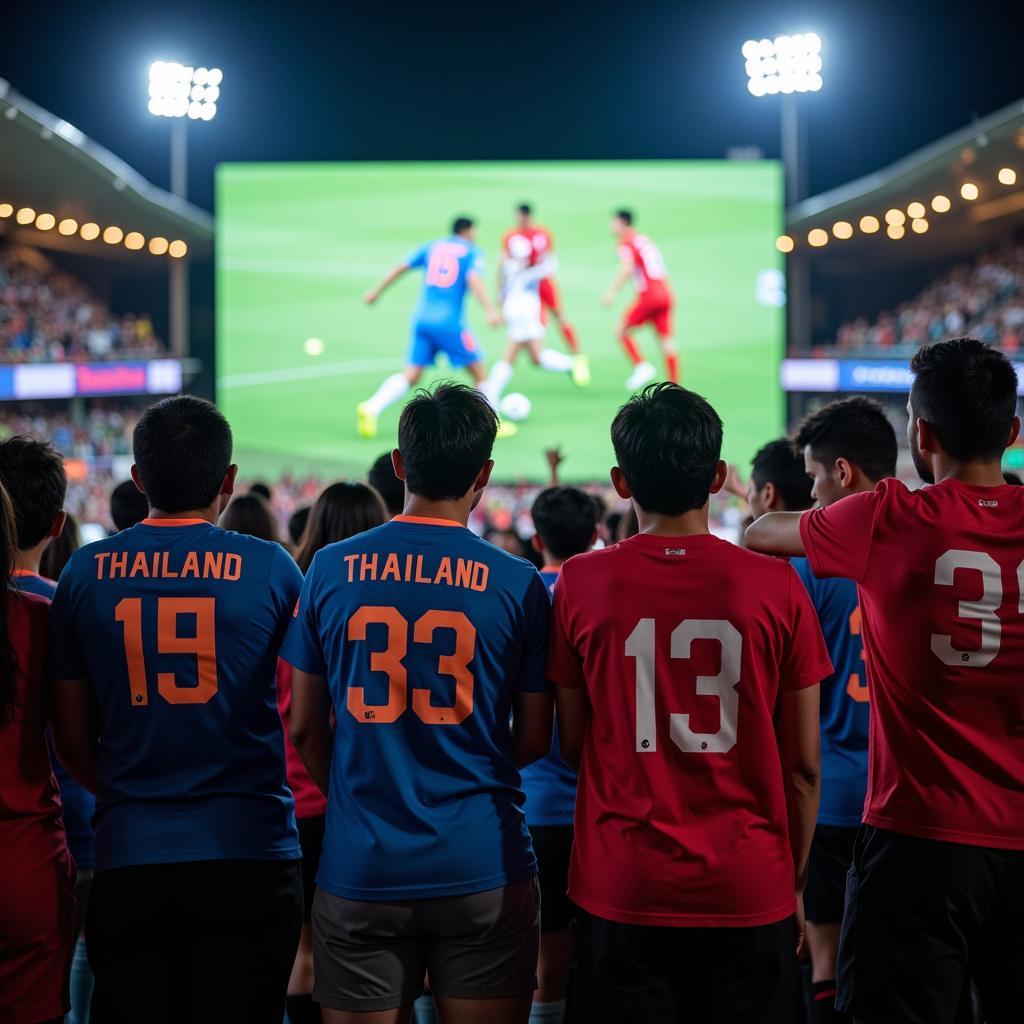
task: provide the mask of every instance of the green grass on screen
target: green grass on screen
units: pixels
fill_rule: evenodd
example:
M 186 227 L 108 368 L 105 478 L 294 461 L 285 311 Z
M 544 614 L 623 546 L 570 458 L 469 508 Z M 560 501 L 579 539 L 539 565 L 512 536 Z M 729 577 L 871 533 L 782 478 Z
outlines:
M 629 284 L 613 309 L 598 303 L 616 268 L 616 248 L 609 230 L 610 211 L 623 205 L 634 209 L 638 228 L 661 247 L 676 296 L 676 330 L 685 384 L 712 401 L 725 422 L 725 458 L 745 464 L 759 445 L 782 431 L 783 404 L 777 376 L 783 341 L 783 308 L 758 300 L 758 288 L 783 268 L 773 243 L 783 224 L 779 165 L 765 162 L 566 162 L 562 163 L 300 164 L 220 165 L 217 176 L 217 343 L 218 401 L 232 424 L 243 475 L 314 470 L 322 474 L 363 474 L 376 456 L 394 445 L 401 402 L 382 414 L 379 438 L 369 442 L 356 436 L 355 406 L 404 364 L 421 273 L 411 272 L 369 309 L 361 297 L 380 275 L 423 242 L 446 235 L 452 218 L 461 212 L 476 218 L 487 263 L 487 284 L 494 295 L 501 235 L 513 224 L 513 207 L 522 200 L 534 204 L 536 221 L 553 232 L 563 306 L 593 364 L 593 385 L 578 391 L 566 378 L 533 369 L 522 356 L 508 390 L 529 396 L 534 409 L 516 437 L 497 443 L 495 480 L 546 480 L 545 447 L 562 445 L 566 481 L 604 480 L 613 461 L 608 428 L 616 409 L 628 397 L 624 385 L 630 369 L 617 340 L 617 323 L 634 294 Z M 470 323 L 491 364 L 505 348 L 504 332 L 489 328 L 473 297 L 467 299 Z M 664 369 L 652 330 L 644 326 L 636 336 L 647 359 Z M 323 354 L 310 357 L 302 347 L 309 337 L 323 340 Z M 549 325 L 547 344 L 564 348 L 558 329 Z M 467 378 L 444 367 L 426 376 Z

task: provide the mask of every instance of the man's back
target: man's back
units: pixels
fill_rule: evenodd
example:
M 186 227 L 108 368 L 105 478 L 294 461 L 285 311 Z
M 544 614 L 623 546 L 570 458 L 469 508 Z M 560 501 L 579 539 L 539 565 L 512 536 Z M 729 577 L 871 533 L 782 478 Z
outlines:
M 326 837 L 317 885 L 340 897 L 367 900 L 415 899 L 478 892 L 531 876 L 537 870 L 526 827 L 508 723 L 516 691 L 543 692 L 548 603 L 546 589 L 531 564 L 510 556 L 453 522 L 400 516 L 388 524 L 320 551 L 310 568 L 299 611 L 281 654 L 301 671 L 326 676 L 337 719 L 331 769 Z
M 794 867 L 789 843 L 782 772 L 773 720 L 781 689 L 816 685 L 831 669 L 807 595 L 788 564 L 752 554 L 708 535 L 665 537 L 642 534 L 613 547 L 569 560 L 556 590 L 550 675 L 560 686 L 586 685 L 591 708 L 581 766 L 570 896 L 591 913 L 622 923 L 685 926 L 750 926 L 780 921 L 793 912 Z
M 805 515 L 801 528 L 811 566 L 820 575 L 844 575 L 859 582 L 872 701 L 871 779 L 864 821 L 879 827 L 912 835 L 974 845 L 1024 849 L 1024 690 L 1019 672 L 1024 653 L 1024 489 L 1007 486 L 974 488 L 951 479 L 915 492 L 890 479 L 873 491 Z
M 291 795 L 285 783 L 283 743 L 274 690 L 275 656 L 302 580 L 297 568 L 281 547 L 225 531 L 201 519 L 150 520 L 75 552 L 62 577 L 53 607 L 54 671 L 58 679 L 89 678 L 101 718 L 98 762 L 97 867 L 230 858 L 289 859 L 298 856 Z
M 408 259 L 409 268 L 422 268 L 425 272 L 416 317 L 420 323 L 442 327 L 457 326 L 461 323 L 469 272 L 482 273 L 482 255 L 474 244 L 457 236 L 430 242 L 418 249 Z

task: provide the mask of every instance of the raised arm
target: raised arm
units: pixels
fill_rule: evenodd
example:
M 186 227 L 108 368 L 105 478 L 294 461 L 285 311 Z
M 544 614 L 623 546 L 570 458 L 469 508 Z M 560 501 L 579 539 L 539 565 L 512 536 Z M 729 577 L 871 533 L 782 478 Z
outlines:
M 501 315 L 493 304 L 480 274 L 476 271 L 471 270 L 467 276 L 467 283 L 485 311 L 488 322 L 491 326 L 499 326 L 502 321 Z
M 59 759 L 72 776 L 90 791 L 95 792 L 99 735 L 98 715 L 91 687 L 85 678 L 58 680 L 53 686 L 52 705 L 52 726 L 54 742 Z
M 292 679 L 291 716 L 290 736 L 311 777 L 322 793 L 327 794 L 329 782 L 332 744 L 333 739 L 330 724 L 331 703 L 325 677 L 312 675 L 294 667 Z
M 365 293 L 364 300 L 367 305 L 372 305 L 377 301 L 381 294 L 410 269 L 409 265 L 406 261 L 395 266 L 372 288 Z
M 768 554 L 793 557 L 806 554 L 800 530 L 800 521 L 804 513 L 792 512 L 774 512 L 765 514 L 753 522 L 745 532 L 745 546 L 749 549 Z

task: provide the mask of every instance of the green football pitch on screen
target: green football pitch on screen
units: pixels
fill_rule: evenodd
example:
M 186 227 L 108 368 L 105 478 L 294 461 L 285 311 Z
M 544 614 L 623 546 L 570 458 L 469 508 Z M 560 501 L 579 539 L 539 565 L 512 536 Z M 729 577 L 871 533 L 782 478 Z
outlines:
M 411 271 L 369 308 L 362 296 L 386 271 L 428 240 L 447 236 L 454 216 L 467 215 L 476 220 L 487 287 L 494 296 L 503 234 L 513 226 L 515 205 L 530 202 L 536 222 L 552 232 L 562 307 L 592 365 L 592 384 L 578 389 L 568 377 L 533 368 L 522 354 L 506 391 L 526 394 L 532 407 L 515 436 L 496 442 L 495 481 L 546 480 L 545 448 L 561 446 L 565 481 L 604 481 L 613 462 L 608 425 L 628 393 L 625 383 L 631 369 L 618 340 L 619 320 L 634 298 L 630 281 L 610 308 L 599 302 L 617 268 L 617 247 L 610 231 L 610 214 L 619 207 L 634 210 L 637 230 L 660 247 L 675 296 L 674 322 L 685 384 L 711 400 L 725 422 L 725 458 L 746 464 L 757 447 L 783 429 L 783 400 L 777 378 L 784 328 L 782 258 L 773 244 L 782 227 L 781 168 L 772 162 L 646 162 L 298 164 L 227 164 L 217 173 L 217 398 L 235 431 L 237 460 L 244 475 L 315 471 L 323 475 L 363 475 L 376 456 L 394 446 L 402 402 L 381 414 L 377 439 L 358 437 L 356 406 L 405 363 L 422 272 Z M 507 346 L 504 329 L 490 327 L 474 298 L 468 294 L 465 313 L 489 366 Z M 642 351 L 663 377 L 664 363 L 653 330 L 645 325 L 634 333 Z M 426 373 L 424 382 L 445 378 L 468 379 L 465 373 L 440 364 Z M 549 322 L 545 344 L 566 350 L 556 325 Z

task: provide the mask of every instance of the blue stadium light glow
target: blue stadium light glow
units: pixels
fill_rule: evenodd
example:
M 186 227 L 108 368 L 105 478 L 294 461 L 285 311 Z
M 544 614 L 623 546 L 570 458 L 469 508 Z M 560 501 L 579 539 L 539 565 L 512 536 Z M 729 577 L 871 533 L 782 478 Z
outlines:
M 757 98 L 769 95 L 819 91 L 823 84 L 822 76 L 821 39 L 816 33 L 811 32 L 791 36 L 779 35 L 773 39 L 747 40 L 740 49 L 745 61 L 749 92 Z
M 195 67 L 174 62 L 156 61 L 150 66 L 148 111 L 155 116 L 210 121 L 216 114 L 223 74 L 220 68 Z

